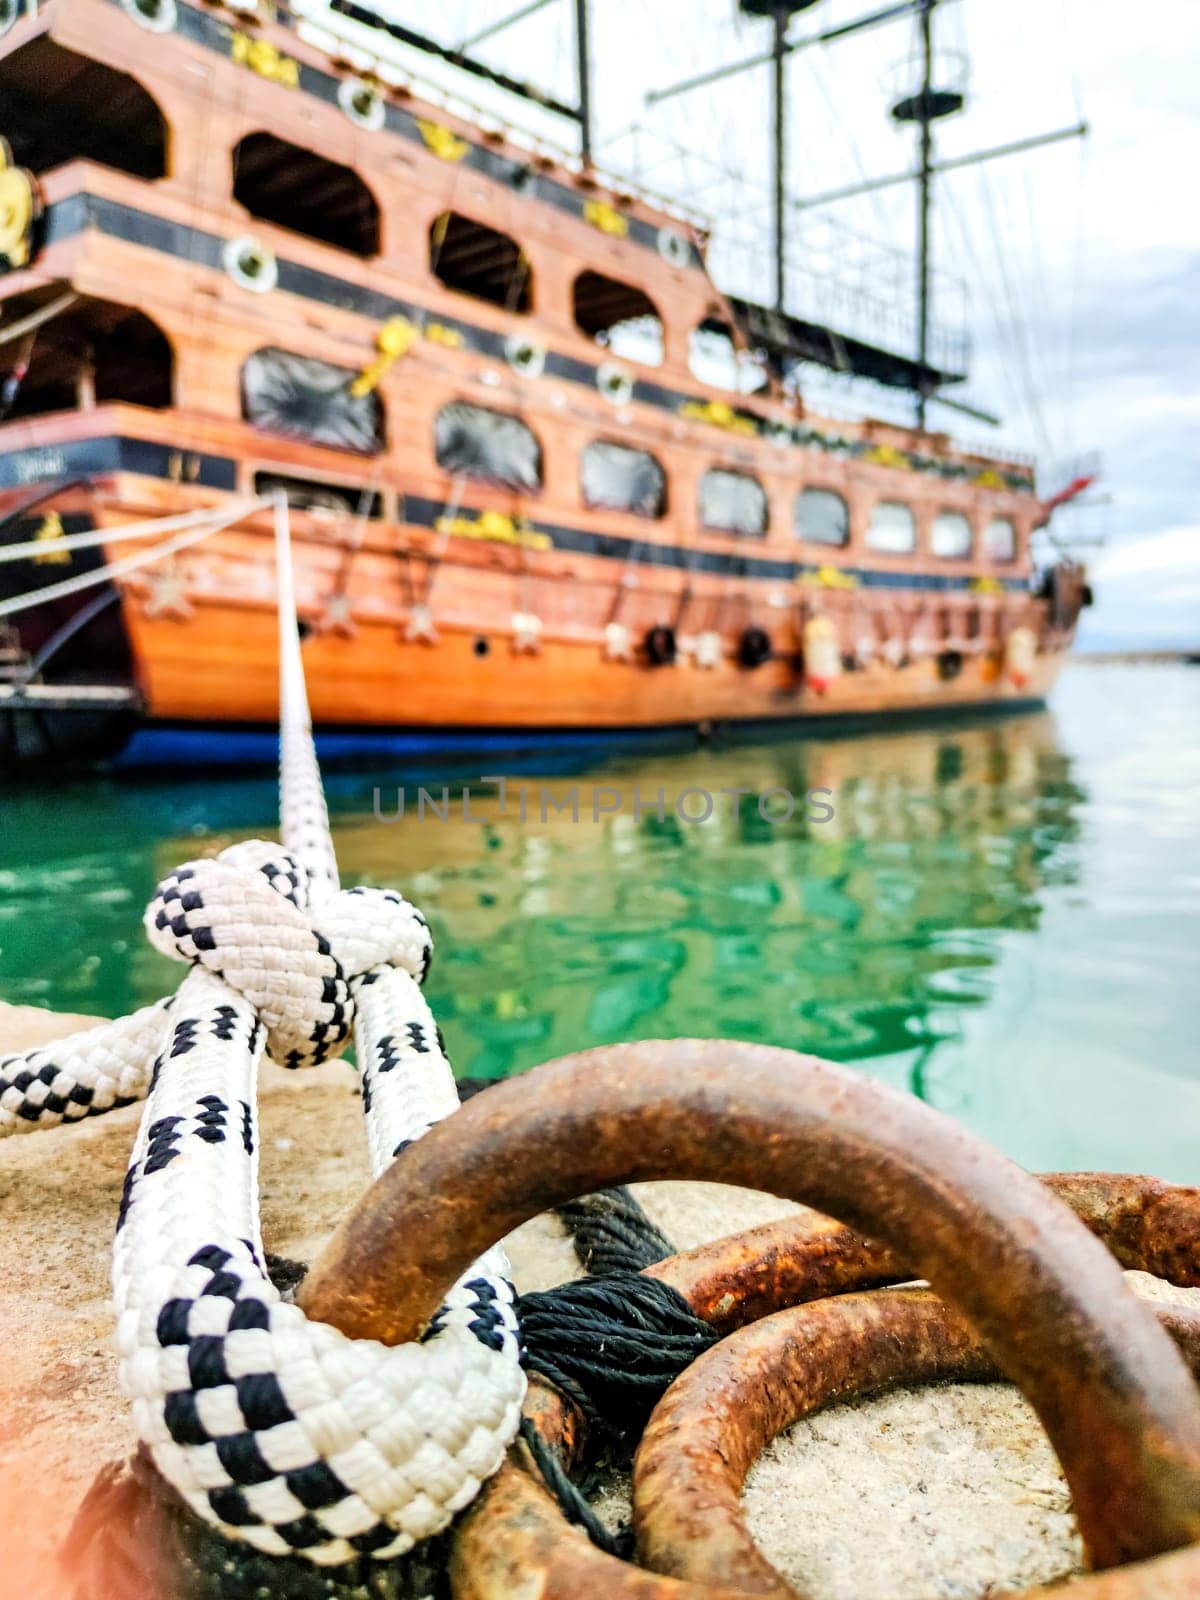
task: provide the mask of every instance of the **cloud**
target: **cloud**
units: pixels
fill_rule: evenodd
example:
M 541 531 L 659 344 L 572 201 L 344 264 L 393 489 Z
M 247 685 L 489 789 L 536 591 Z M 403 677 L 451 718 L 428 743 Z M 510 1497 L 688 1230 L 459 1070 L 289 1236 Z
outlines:
M 1091 649 L 1152 647 L 1194 650 L 1200 647 L 1200 525 L 1180 525 L 1145 538 L 1126 541 L 1103 553 L 1090 568 L 1097 605 L 1084 615 L 1079 634 L 1080 645 Z
M 1151 577 L 1171 576 L 1200 581 L 1200 525 L 1174 527 L 1144 539 L 1127 541 L 1109 551 L 1093 563 L 1093 574 L 1098 580 L 1135 575 Z

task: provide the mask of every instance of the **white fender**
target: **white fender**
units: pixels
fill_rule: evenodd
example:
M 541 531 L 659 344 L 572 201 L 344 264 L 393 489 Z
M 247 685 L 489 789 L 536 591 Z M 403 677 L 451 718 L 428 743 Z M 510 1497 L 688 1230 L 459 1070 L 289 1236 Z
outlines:
M 1031 679 L 1037 652 L 1037 641 L 1034 632 L 1026 626 L 1018 626 L 1012 630 L 1008 637 L 1005 652 L 1005 664 L 1007 677 L 1018 689 L 1027 687 Z
M 804 659 L 806 684 L 819 693 L 824 693 L 841 672 L 840 646 L 836 630 L 829 618 L 822 616 L 809 618 L 804 630 Z

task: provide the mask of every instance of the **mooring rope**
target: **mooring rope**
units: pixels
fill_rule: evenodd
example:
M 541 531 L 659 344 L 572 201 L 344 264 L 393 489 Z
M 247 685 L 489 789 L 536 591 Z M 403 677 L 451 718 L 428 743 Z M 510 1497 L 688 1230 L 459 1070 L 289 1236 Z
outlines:
M 177 868 L 159 884 L 144 919 L 151 942 L 192 969 L 172 1000 L 52 1046 L 0 1061 L 0 1132 L 28 1131 L 148 1096 L 125 1182 L 112 1269 L 120 1374 L 139 1435 L 162 1476 L 201 1518 L 266 1553 L 326 1565 L 395 1557 L 442 1530 L 498 1466 L 516 1433 L 525 1386 L 513 1293 L 502 1254 L 493 1251 L 452 1290 L 422 1341 L 393 1347 L 348 1338 L 283 1298 L 268 1276 L 258 1216 L 256 1079 L 263 1051 L 288 1068 L 312 1065 L 339 1055 L 354 1032 L 362 1078 L 362 1102 L 373 1173 L 459 1103 L 440 1034 L 420 991 L 432 950 L 426 921 L 398 893 L 370 888 L 340 891 L 308 712 L 295 609 L 286 501 L 275 499 L 280 608 L 282 846 L 253 840 Z
M 556 1208 L 556 1214 L 571 1237 L 575 1253 L 588 1273 L 637 1272 L 675 1253 L 675 1247 L 652 1221 L 627 1187 L 618 1186 L 580 1197 Z
M 112 1265 L 120 1371 L 140 1440 L 162 1478 L 206 1523 L 268 1555 L 333 1566 L 397 1557 L 443 1530 L 496 1468 L 517 1431 L 524 1384 L 518 1314 L 503 1252 L 493 1249 L 451 1292 L 421 1343 L 388 1348 L 312 1321 L 272 1282 L 261 1238 L 257 1193 L 257 1072 L 262 1055 L 295 1069 L 338 1056 L 353 1033 L 361 1076 L 363 1113 L 373 1176 L 460 1103 L 440 1032 L 421 993 L 433 946 L 425 918 L 394 891 L 341 888 L 311 727 L 300 645 L 286 500 L 274 497 L 280 646 L 280 845 L 251 840 L 177 868 L 159 883 L 144 919 L 150 942 L 191 969 L 176 995 L 129 1017 L 0 1062 L 0 1135 L 86 1117 L 148 1097 L 126 1178 Z M 669 1381 L 714 1338 L 673 1289 L 637 1273 L 673 1248 L 625 1188 L 576 1200 L 559 1211 L 592 1278 L 520 1302 L 532 1342 L 531 1365 L 573 1398 L 597 1430 L 619 1438 L 640 1423 Z M 536 1460 L 566 1512 L 606 1549 L 616 1547 L 561 1466 L 540 1449 Z

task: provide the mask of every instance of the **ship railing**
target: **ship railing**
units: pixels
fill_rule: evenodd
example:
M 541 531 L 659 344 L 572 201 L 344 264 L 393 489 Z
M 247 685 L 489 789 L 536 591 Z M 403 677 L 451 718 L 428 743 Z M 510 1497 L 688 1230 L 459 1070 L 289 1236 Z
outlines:
M 380 54 L 381 41 L 367 41 L 354 24 L 321 8 L 292 2 L 295 30 L 301 39 L 328 55 L 331 66 L 344 68 L 346 62 L 378 79 L 382 85 L 400 97 L 410 96 L 480 130 L 485 138 L 499 140 L 520 150 L 536 160 L 565 170 L 584 186 L 605 188 L 624 198 L 638 201 L 665 217 L 687 225 L 706 237 L 712 230 L 712 221 L 704 212 L 621 171 L 584 161 L 579 152 L 574 152 L 540 132 L 500 116 L 465 95 Z

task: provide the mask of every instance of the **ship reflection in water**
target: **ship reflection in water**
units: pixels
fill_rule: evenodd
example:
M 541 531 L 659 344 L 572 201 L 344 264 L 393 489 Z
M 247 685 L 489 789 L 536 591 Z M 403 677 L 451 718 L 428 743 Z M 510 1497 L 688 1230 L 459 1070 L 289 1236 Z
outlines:
M 426 911 L 438 942 L 428 989 L 459 1073 L 497 1078 L 593 1043 L 684 1034 L 764 1040 L 858 1064 L 963 1119 L 1034 1167 L 1110 1166 L 1194 1179 L 1187 1144 L 1200 1116 L 1187 951 L 1196 947 L 1196 896 L 1185 875 L 1200 836 L 1185 740 L 1198 712 L 1200 679 L 1181 670 L 1074 668 L 1062 686 L 1058 711 L 981 725 L 645 756 L 553 778 L 526 777 L 527 816 L 473 791 L 467 823 L 457 798 L 446 821 L 417 817 L 412 789 L 403 819 L 385 824 L 372 815 L 376 783 L 384 817 L 395 811 L 395 775 L 339 775 L 329 785 L 344 878 L 396 884 Z M 271 827 L 273 788 L 263 777 L 167 790 L 110 788 L 67 793 L 58 841 L 0 879 L 0 994 L 82 1009 L 122 1008 L 160 992 L 177 975 L 139 942 L 136 917 L 155 875 L 186 856 Z M 745 797 L 736 820 L 726 789 L 832 790 L 833 819 L 768 822 Z M 691 825 L 673 815 L 675 797 L 690 787 L 716 796 L 711 820 Z M 600 783 L 622 792 L 623 811 L 591 820 L 591 788 Z M 38 797 L 19 791 L 11 814 L 32 833 Z M 65 940 L 60 907 L 68 894 L 80 921 Z M 540 790 L 565 808 L 541 815 Z M 571 788 L 580 788 L 580 820 L 569 815 Z M 666 817 L 652 804 L 661 786 Z
M 621 814 L 593 821 L 590 786 L 573 777 L 526 783 L 526 824 L 516 821 L 517 800 L 469 803 L 483 826 L 419 820 L 412 813 L 388 827 L 346 819 L 338 846 L 348 873 L 374 882 L 400 879 L 432 920 L 439 947 L 429 988 L 461 1072 L 496 1078 L 590 1043 L 687 1033 L 775 1042 L 845 1061 L 871 1061 L 888 1076 L 941 1103 L 960 1094 L 937 1069 L 938 1047 L 964 1039 L 963 1011 L 988 1001 L 1006 937 L 1034 932 L 1041 920 L 1041 890 L 1077 879 L 1079 789 L 1054 741 L 1054 722 L 1045 714 L 985 727 L 801 745 L 758 746 L 623 763 L 601 775 L 624 798 Z M 774 788 L 798 797 L 792 821 L 764 821 L 754 797 Z M 832 820 L 808 821 L 802 795 L 831 790 Z M 683 808 L 700 815 L 710 794 L 714 813 L 703 825 L 680 821 L 674 801 L 689 789 Z M 416 876 L 398 870 L 416 858 L 426 864 Z M 581 789 L 579 821 L 570 814 L 575 787 Z M 787 802 L 773 797 L 765 809 L 783 812 Z M 752 792 L 735 804 L 730 789 Z

